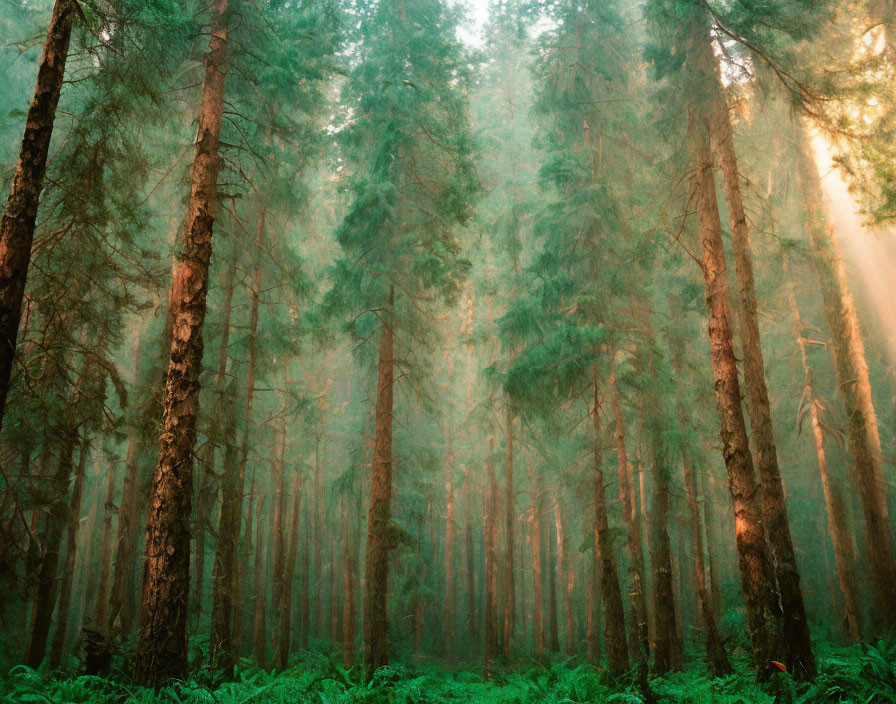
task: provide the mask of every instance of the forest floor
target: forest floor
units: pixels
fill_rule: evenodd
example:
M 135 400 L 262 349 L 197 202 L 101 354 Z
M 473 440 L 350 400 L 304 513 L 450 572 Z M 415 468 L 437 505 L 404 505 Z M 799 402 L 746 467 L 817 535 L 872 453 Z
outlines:
M 644 701 L 633 681 L 611 681 L 603 671 L 570 659 L 499 670 L 492 681 L 485 681 L 481 674 L 472 671 L 450 670 L 432 665 L 395 666 L 381 669 L 370 683 L 364 683 L 357 668 L 343 669 L 335 651 L 302 654 L 290 669 L 279 673 L 268 673 L 246 661 L 232 682 L 214 682 L 207 671 L 198 670 L 191 679 L 156 692 L 134 686 L 124 676 L 99 677 L 74 675 L 61 670 L 48 677 L 22 666 L 13 667 L 0 681 L 2 702 L 37 704 L 265 704 L 282 703 L 433 704 L 445 702 L 485 702 L 498 704 L 589 703 L 639 704 Z M 740 661 L 737 674 L 719 680 L 707 676 L 699 663 L 668 677 L 652 679 L 651 686 L 658 703 L 712 704 L 825 704 L 837 702 L 860 704 L 896 704 L 896 639 L 869 646 L 835 647 L 821 644 L 817 647 L 820 673 L 814 685 L 796 684 L 786 675 L 776 675 L 777 681 L 763 688 L 754 683 L 746 663 Z

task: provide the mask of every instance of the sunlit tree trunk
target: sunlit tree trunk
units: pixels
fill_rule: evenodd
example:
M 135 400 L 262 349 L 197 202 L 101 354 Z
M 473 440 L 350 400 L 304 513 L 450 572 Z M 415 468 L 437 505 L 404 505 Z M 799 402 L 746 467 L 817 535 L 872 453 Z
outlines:
M 760 679 L 767 679 L 773 672 L 772 660 L 786 660 L 781 634 L 781 615 L 776 596 L 775 577 L 764 534 L 758 484 L 753 465 L 742 407 L 737 365 L 733 347 L 727 273 L 713 173 L 709 124 L 698 117 L 694 106 L 688 108 L 689 147 L 694 169 L 695 202 L 698 213 L 703 254 L 701 264 L 705 286 L 711 364 L 714 378 L 723 454 L 729 478 L 729 488 L 735 516 L 735 531 L 741 579 L 755 668 Z
M 605 622 L 604 627 L 605 641 L 610 672 L 614 676 L 620 676 L 628 669 L 629 663 L 625 624 L 624 609 L 618 577 L 617 564 L 608 522 L 604 477 L 602 466 L 600 448 L 600 399 L 596 373 L 594 381 L 593 430 L 594 474 L 593 478 L 595 561 L 600 563 L 602 579 L 601 590 L 603 601 Z
M 51 669 L 57 669 L 65 652 L 67 635 L 69 630 L 71 601 L 78 550 L 78 538 L 86 461 L 88 453 L 88 441 L 82 441 L 79 454 L 78 464 L 69 507 L 66 542 L 66 563 L 62 577 L 56 621 L 56 629 L 50 652 L 49 663 Z
M 213 18 L 200 108 L 195 157 L 191 175 L 191 191 L 185 220 L 183 257 L 177 261 L 169 298 L 173 331 L 166 387 L 160 457 L 153 481 L 146 535 L 146 548 L 140 622 L 141 634 L 135 658 L 135 680 L 146 685 L 154 685 L 186 675 L 187 657 L 186 623 L 189 598 L 190 524 L 192 509 L 192 455 L 195 445 L 203 346 L 202 331 L 205 316 L 212 231 L 218 205 L 217 180 L 221 164 L 218 146 L 223 114 L 224 69 L 227 35 L 225 20 L 227 0 L 216 0 L 212 6 Z
M 829 475 L 820 414 L 824 404 L 816 395 L 812 370 L 808 362 L 807 341 L 803 334 L 804 326 L 797 303 L 792 280 L 787 283 L 788 298 L 794 323 L 794 331 L 799 349 L 804 378 L 803 404 L 808 406 L 816 454 L 823 491 L 828 521 L 828 529 L 831 537 L 837 564 L 840 590 L 844 598 L 846 629 L 851 642 L 861 642 L 861 613 L 857 591 L 858 576 L 850 531 L 842 501 L 833 485 Z M 785 276 L 790 279 L 789 268 L 785 257 L 783 264 Z
M 847 413 L 849 445 L 858 493 L 864 516 L 868 569 L 875 600 L 876 619 L 884 629 L 892 629 L 896 624 L 896 559 L 886 498 L 886 485 L 881 446 L 864 348 L 854 301 L 849 286 L 845 268 L 832 226 L 826 217 L 823 208 L 824 197 L 817 167 L 812 161 L 808 136 L 803 132 L 799 171 L 809 212 L 808 233 L 823 304 L 822 311 L 829 336 L 829 346 L 834 364 L 839 391 Z
M 9 197 L 0 225 L 0 425 L 4 413 L 15 351 L 40 197 L 43 185 L 58 102 L 60 97 L 75 15 L 81 13 L 77 0 L 56 0 L 51 17 L 38 70 L 34 94 L 29 109 Z
M 704 61 L 701 65 L 707 64 L 705 78 L 713 94 L 713 138 L 716 157 L 722 173 L 729 212 L 733 250 L 740 305 L 740 330 L 743 358 L 743 374 L 755 453 L 755 465 L 760 476 L 763 518 L 784 616 L 784 637 L 788 650 L 786 662 L 789 671 L 799 678 L 813 679 L 816 673 L 816 668 L 788 518 L 785 493 L 779 466 L 761 345 L 758 308 L 749 228 L 743 202 L 738 161 L 729 113 L 719 76 L 719 68 L 711 54 L 710 39 L 707 32 L 703 40 Z
M 392 483 L 392 455 L 394 346 L 391 314 L 394 301 L 394 288 L 390 286 L 388 308 L 389 315 L 382 326 L 379 355 L 374 448 L 371 475 L 368 520 L 368 536 L 365 560 L 364 626 L 365 666 L 369 678 L 377 668 L 388 665 L 388 628 L 387 605 L 389 567 L 389 555 L 393 546 L 390 534 Z

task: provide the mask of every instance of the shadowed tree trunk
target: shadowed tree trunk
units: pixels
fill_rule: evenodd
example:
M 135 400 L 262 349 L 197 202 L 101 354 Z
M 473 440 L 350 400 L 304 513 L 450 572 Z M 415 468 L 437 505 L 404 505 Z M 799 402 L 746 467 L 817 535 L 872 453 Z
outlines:
M 257 503 L 254 550 L 253 638 L 253 657 L 256 663 L 262 667 L 266 666 L 267 657 L 266 640 L 266 580 L 265 576 L 266 568 L 264 556 L 265 551 L 262 539 L 262 534 L 264 495 L 259 492 L 257 498 Z
M 289 538 L 284 568 L 282 587 L 278 596 L 279 604 L 278 612 L 279 616 L 279 626 L 277 654 L 278 667 L 282 672 L 288 665 L 292 611 L 292 588 L 297 558 L 301 501 L 301 492 L 298 476 L 294 481 L 292 487 L 292 506 L 289 529 Z
M 371 472 L 368 523 L 368 536 L 365 560 L 364 629 L 365 653 L 365 667 L 369 678 L 377 668 L 388 665 L 388 628 L 387 605 L 389 567 L 389 555 L 392 548 L 391 527 L 393 397 L 393 335 L 391 313 L 394 302 L 394 289 L 390 286 L 387 317 L 382 326 L 379 355 L 374 448 Z
M 343 564 L 344 608 L 342 626 L 342 641 L 343 663 L 344 667 L 348 668 L 354 665 L 355 659 L 356 618 L 355 587 L 355 559 L 353 546 L 354 542 L 349 517 L 349 506 L 347 501 L 343 511 L 344 533 L 343 556 Z
M 137 542 L 137 525 L 140 441 L 137 429 L 132 426 L 129 430 L 128 448 L 126 458 L 126 468 L 118 514 L 117 536 L 108 614 L 109 625 L 114 626 L 120 616 L 120 631 L 123 636 L 129 635 L 134 624 L 131 619 L 134 614 L 132 607 L 125 605 L 125 600 L 133 600 L 133 595 L 128 589 L 136 560 Z
M 532 569 L 533 579 L 533 626 L 535 650 L 536 657 L 541 656 L 544 651 L 543 582 L 542 584 L 541 525 L 541 495 L 536 472 L 530 461 L 529 469 L 531 488 L 530 524 Z
M 505 656 L 509 658 L 515 633 L 515 614 L 516 610 L 514 561 L 515 543 L 514 534 L 516 515 L 516 503 L 513 482 L 514 459 L 513 416 L 510 401 L 506 400 L 506 407 L 505 430 L 506 434 L 507 452 L 505 471 L 505 493 L 504 497 L 505 519 L 504 611 L 503 650 Z
M 141 635 L 135 658 L 135 679 L 142 684 L 154 686 L 186 674 L 187 660 L 187 606 L 189 601 L 190 521 L 192 510 L 192 455 L 195 445 L 203 346 L 202 332 L 205 316 L 212 231 L 218 205 L 217 180 L 221 165 L 218 149 L 223 113 L 224 67 L 227 39 L 225 20 L 227 0 L 216 0 L 212 7 L 213 16 L 199 116 L 195 158 L 192 166 L 190 194 L 185 222 L 183 257 L 177 261 L 169 298 L 173 332 L 166 385 L 160 455 L 152 486 L 146 534 L 146 545 L 140 621 Z
M 837 564 L 840 590 L 844 598 L 846 629 L 851 642 L 861 642 L 861 613 L 857 591 L 858 577 L 856 562 L 850 531 L 842 501 L 833 485 L 829 475 L 820 414 L 823 408 L 823 402 L 816 396 L 812 371 L 808 361 L 807 341 L 803 334 L 804 327 L 798 306 L 786 258 L 783 258 L 784 275 L 788 279 L 787 290 L 804 377 L 803 407 L 808 406 L 816 454 L 823 491 L 828 521 L 828 529 L 831 536 Z
M 615 677 L 622 675 L 629 667 L 628 650 L 625 627 L 624 609 L 618 577 L 617 564 L 608 522 L 604 479 L 600 449 L 600 401 L 596 371 L 594 380 L 593 431 L 594 454 L 593 479 L 595 561 L 601 564 L 601 591 L 604 609 L 604 634 L 610 672 Z
M 63 574 L 57 612 L 56 629 L 50 652 L 49 663 L 51 669 L 56 669 L 61 662 L 65 649 L 70 620 L 69 618 L 78 544 L 77 540 L 79 531 L 85 469 L 89 445 L 88 441 L 82 441 L 80 449 L 77 469 L 70 502 L 67 529 L 66 556 L 66 565 Z
M 107 630 L 109 626 L 109 590 L 112 544 L 112 527 L 113 513 L 116 508 L 114 504 L 115 490 L 115 465 L 110 465 L 107 469 L 107 483 L 105 496 L 103 526 L 99 565 L 99 574 L 93 618 L 95 626 L 102 630 Z M 100 464 L 100 456 L 98 455 L 96 464 Z
M 723 454 L 729 478 L 729 488 L 735 516 L 735 532 L 742 586 L 755 668 L 760 679 L 767 679 L 773 672 L 772 660 L 786 660 L 781 634 L 781 615 L 774 588 L 775 578 L 764 534 L 758 484 L 753 465 L 742 408 L 737 366 L 732 340 L 731 320 L 732 316 L 718 207 L 715 189 L 708 122 L 699 118 L 691 105 L 688 109 L 689 146 L 694 169 L 695 202 L 698 213 L 703 254 L 701 265 L 705 286 L 711 364 L 714 378 Z
M 799 173 L 809 211 L 808 233 L 823 304 L 822 313 L 829 336 L 829 346 L 834 364 L 838 388 L 847 413 L 849 443 L 856 483 L 865 521 L 865 538 L 870 579 L 875 599 L 875 618 L 885 630 L 896 626 L 896 562 L 886 495 L 886 485 L 881 446 L 864 348 L 854 301 L 849 286 L 845 268 L 832 226 L 826 217 L 823 208 L 824 197 L 817 167 L 812 161 L 808 136 L 803 132 L 800 153 Z
M 9 197 L 0 225 L 0 426 L 5 408 L 16 345 L 40 197 L 42 190 L 57 107 L 64 79 L 65 68 L 75 14 L 80 12 L 77 0 L 56 0 L 51 17 L 38 70 L 34 94 L 29 109 Z
M 497 545 L 497 503 L 498 491 L 494 468 L 494 436 L 489 436 L 488 456 L 486 460 L 486 475 L 487 487 L 485 501 L 484 527 L 485 589 L 484 628 L 485 632 L 485 664 L 486 678 L 491 679 L 493 661 L 497 654 L 498 647 L 497 640 L 497 561 L 496 557 Z
M 444 627 L 444 650 L 446 655 L 450 660 L 454 655 L 454 647 L 456 624 L 456 577 L 454 569 L 455 539 L 456 534 L 455 515 L 455 498 L 453 484 L 451 479 L 454 468 L 454 456 L 451 441 L 450 428 L 446 428 L 446 433 L 448 449 L 446 460 L 445 479 L 446 506 L 445 543 L 445 556 L 444 560 L 445 576 L 445 594 L 443 615 Z
M 24 664 L 34 669 L 38 668 L 44 659 L 52 616 L 57 598 L 58 585 L 57 574 L 60 550 L 63 533 L 68 524 L 67 519 L 69 509 L 65 500 L 68 493 L 68 487 L 73 471 L 73 454 L 78 438 L 77 431 L 67 428 L 62 444 L 57 468 L 52 479 L 54 498 L 47 517 L 43 556 L 41 561 L 32 613 L 31 627 L 25 653 Z
M 470 643 L 477 643 L 478 633 L 476 615 L 475 564 L 471 510 L 472 512 L 472 491 L 469 465 L 465 469 L 464 480 L 462 489 L 465 499 L 464 533 L 463 562 L 465 566 L 465 575 L 467 602 L 467 635 Z

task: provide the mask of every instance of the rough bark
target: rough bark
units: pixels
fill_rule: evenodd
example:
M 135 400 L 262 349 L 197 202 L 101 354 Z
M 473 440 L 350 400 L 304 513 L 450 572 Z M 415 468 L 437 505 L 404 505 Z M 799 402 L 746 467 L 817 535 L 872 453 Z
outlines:
M 598 382 L 595 374 L 594 385 L 593 425 L 594 437 L 593 495 L 594 505 L 594 516 L 595 562 L 601 565 L 601 595 L 603 600 L 605 641 L 610 672 L 615 677 L 622 675 L 629 667 L 628 649 L 626 636 L 624 610 L 618 576 L 617 564 L 608 522 L 604 477 L 601 459 L 600 444 L 600 400 Z
M 727 273 L 713 173 L 709 124 L 698 116 L 694 106 L 689 106 L 688 113 L 689 147 L 694 169 L 694 186 L 703 254 L 701 264 L 705 287 L 711 364 L 714 379 L 723 455 L 729 479 L 729 490 L 735 517 L 735 532 L 742 588 L 752 646 L 754 666 L 760 679 L 768 679 L 774 670 L 773 660 L 786 661 L 786 650 L 781 639 L 781 613 L 776 597 L 775 576 L 765 540 L 758 484 L 750 450 L 742 407 L 737 365 L 732 342 L 731 315 Z
M 823 409 L 823 402 L 816 394 L 813 373 L 808 360 L 806 339 L 803 334 L 804 326 L 796 299 L 793 283 L 791 279 L 787 286 L 788 298 L 794 324 L 794 331 L 799 349 L 804 378 L 803 406 L 808 408 L 828 521 L 828 530 L 832 540 L 837 566 L 840 590 L 844 599 L 846 628 L 850 641 L 861 642 L 861 613 L 857 588 L 858 582 L 857 563 L 842 501 L 835 488 L 829 475 L 820 413 Z M 790 279 L 789 268 L 785 257 L 783 264 L 785 277 Z
M 712 59 L 708 33 L 703 42 L 707 62 L 712 62 L 705 77 L 715 95 L 713 103 L 713 137 L 716 157 L 722 173 L 728 206 L 740 307 L 739 312 L 743 360 L 743 372 L 755 456 L 754 460 L 761 482 L 763 519 L 784 617 L 784 637 L 788 649 L 786 663 L 789 672 L 801 679 L 813 679 L 817 671 L 791 535 L 784 488 L 779 466 L 761 344 L 758 309 L 749 229 L 742 196 L 738 160 L 728 108 L 720 81 L 718 64 Z
M 82 441 L 68 513 L 65 567 L 63 573 L 57 610 L 56 629 L 50 652 L 49 663 L 51 669 L 56 669 L 60 663 L 65 650 L 70 621 L 70 611 L 75 569 L 78 552 L 78 538 L 86 461 L 88 453 L 88 443 Z
M 209 48 L 205 58 L 205 74 L 184 234 L 184 251 L 176 266 L 169 295 L 172 337 L 164 403 L 160 456 L 153 480 L 146 534 L 146 545 L 140 621 L 140 639 L 135 658 L 135 679 L 145 685 L 156 686 L 187 673 L 187 606 L 189 601 L 190 521 L 192 510 L 192 455 L 195 444 L 203 350 L 202 331 L 205 317 L 212 232 L 218 205 L 217 181 L 221 163 L 218 147 L 223 114 L 224 66 L 227 42 L 225 19 L 227 0 L 215 0 Z
M 369 677 L 378 668 L 388 664 L 388 631 L 387 602 L 390 552 L 392 548 L 391 527 L 393 395 L 394 357 L 392 320 L 390 315 L 382 325 L 379 355 L 377 392 L 375 416 L 375 436 L 371 475 L 367 532 L 368 536 L 365 559 L 364 627 L 365 667 Z M 394 289 L 390 286 L 388 310 L 391 314 L 394 298 Z
M 38 71 L 34 94 L 29 109 L 9 197 L 0 225 L 0 425 L 4 413 L 15 351 L 40 197 L 42 190 L 57 107 L 62 88 L 72 29 L 76 13 L 81 13 L 76 0 L 56 0 L 49 24 Z
M 839 391 L 847 413 L 849 446 L 857 488 L 865 522 L 865 537 L 869 575 L 875 599 L 876 617 L 882 629 L 892 629 L 896 624 L 896 560 L 886 496 L 887 491 L 876 415 L 872 399 L 868 368 L 854 300 L 849 286 L 845 267 L 830 219 L 825 217 L 823 192 L 817 167 L 811 160 L 808 138 L 804 131 L 800 154 L 799 171 L 809 212 L 807 227 L 822 299 L 822 310 Z

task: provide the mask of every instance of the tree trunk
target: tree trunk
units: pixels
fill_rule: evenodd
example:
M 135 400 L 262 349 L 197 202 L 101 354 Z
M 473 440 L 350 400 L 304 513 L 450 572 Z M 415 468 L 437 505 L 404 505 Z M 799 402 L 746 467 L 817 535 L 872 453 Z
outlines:
M 259 492 L 257 499 L 257 514 L 255 532 L 254 559 L 253 632 L 253 657 L 256 663 L 262 668 L 266 667 L 267 658 L 266 639 L 267 634 L 266 623 L 266 567 L 264 557 L 264 544 L 262 540 L 262 534 L 264 495 Z
M 492 663 L 497 654 L 497 562 L 496 556 L 497 546 L 497 514 L 496 516 L 498 491 L 494 468 L 494 436 L 489 436 L 488 456 L 486 460 L 487 489 L 485 502 L 484 525 L 485 580 L 486 584 L 484 617 L 485 643 L 485 664 L 486 678 L 490 679 L 492 675 Z
M 278 668 L 282 671 L 287 668 L 290 649 L 290 637 L 292 610 L 292 587 L 297 559 L 301 502 L 301 494 L 298 477 L 293 483 L 292 492 L 293 498 L 289 529 L 289 539 L 284 567 L 282 585 L 278 596 L 279 602 L 279 618 L 277 658 Z
M 564 590 L 565 628 L 566 655 L 573 655 L 575 648 L 574 618 L 572 608 L 572 594 L 574 583 L 574 570 L 571 557 L 566 550 L 566 537 L 563 526 L 563 511 L 560 499 L 554 496 L 554 509 L 557 540 L 557 577 Z
M 505 472 L 505 493 L 504 497 L 505 517 L 505 534 L 504 609 L 503 649 L 505 657 L 509 657 L 515 633 L 515 614 L 516 610 L 514 561 L 515 541 L 514 534 L 516 515 L 516 504 L 513 481 L 514 446 L 513 439 L 513 415 L 510 402 L 506 401 L 506 418 L 505 422 L 506 430 L 507 454 Z
M 112 544 L 112 528 L 113 512 L 116 508 L 114 503 L 115 491 L 115 465 L 110 465 L 106 471 L 107 475 L 107 484 L 105 497 L 102 539 L 101 545 L 99 567 L 99 575 L 93 619 L 96 627 L 101 630 L 106 631 L 109 627 L 109 590 Z M 100 461 L 101 456 L 97 455 L 97 465 Z
M 227 0 L 214 0 L 210 43 L 205 63 L 205 76 L 199 114 L 199 122 L 184 233 L 184 253 L 177 263 L 169 297 L 173 331 L 166 387 L 160 457 L 153 481 L 146 533 L 146 548 L 140 622 L 141 634 L 135 658 L 135 679 L 141 684 L 155 686 L 174 678 L 182 678 L 186 675 L 187 657 L 186 623 L 189 597 L 190 521 L 192 510 L 192 455 L 195 444 L 203 347 L 202 330 L 205 316 L 212 231 L 218 205 L 217 180 L 221 165 L 218 147 L 223 114 L 224 74 L 227 34 L 225 19 Z
M 605 642 L 607 651 L 609 668 L 612 676 L 618 677 L 628 670 L 629 663 L 625 624 L 624 610 L 618 576 L 617 565 L 608 522 L 603 469 L 602 470 L 600 447 L 600 402 L 597 377 L 595 372 L 594 387 L 593 424 L 594 436 L 594 473 L 593 482 L 594 514 L 595 562 L 601 564 L 601 594 L 603 599 L 605 622 Z
M 68 430 L 62 444 L 58 465 L 52 480 L 55 497 L 49 508 L 49 514 L 47 518 L 43 557 L 41 561 L 33 607 L 31 627 L 25 653 L 24 664 L 34 669 L 38 668 L 44 659 L 53 611 L 56 604 L 58 583 L 57 574 L 62 535 L 67 524 L 68 508 L 65 500 L 68 493 L 68 485 L 73 472 L 73 455 L 78 436 L 76 431 Z
M 857 591 L 858 575 L 850 532 L 842 502 L 833 485 L 828 471 L 820 413 L 823 408 L 822 400 L 816 397 L 812 370 L 808 363 L 807 341 L 803 334 L 804 327 L 796 300 L 793 282 L 790 278 L 786 257 L 783 261 L 784 273 L 788 280 L 788 295 L 804 377 L 803 404 L 808 406 L 828 521 L 828 529 L 831 537 L 837 564 L 840 589 L 844 599 L 846 628 L 850 641 L 854 643 L 861 642 L 861 613 Z
M 388 630 L 387 607 L 389 567 L 389 556 L 392 548 L 391 527 L 393 397 L 393 334 L 391 314 L 394 301 L 394 288 L 390 286 L 388 309 L 389 315 L 382 326 L 379 355 L 374 448 L 371 472 L 368 523 L 368 536 L 365 560 L 364 615 L 365 667 L 369 678 L 377 668 L 388 665 Z
M 551 541 L 551 527 L 556 533 L 556 525 L 552 526 L 552 522 L 548 520 L 547 530 L 548 534 L 548 599 L 548 623 L 549 651 L 557 654 L 560 650 L 557 593 L 556 565 L 557 561 L 557 540 Z
M 531 489 L 530 524 L 532 573 L 533 577 L 533 626 L 536 657 L 542 656 L 544 649 L 543 596 L 541 542 L 541 495 L 535 470 L 529 462 Z
M 319 435 L 315 440 L 315 457 L 313 470 L 312 491 L 312 537 L 315 597 L 313 601 L 314 605 L 313 614 L 312 634 L 316 637 L 322 637 L 323 627 L 322 610 L 323 606 L 322 591 L 322 549 L 321 486 L 320 441 Z
M 344 667 L 348 668 L 353 666 L 355 661 L 355 634 L 356 615 L 355 592 L 355 564 L 353 545 L 353 538 L 349 518 L 349 509 L 347 504 L 343 510 L 344 524 L 343 566 L 344 604 L 344 609 L 342 627 L 342 640 L 343 662 Z
M 884 631 L 896 627 L 896 560 L 886 497 L 886 484 L 876 415 L 872 399 L 868 368 L 854 301 L 850 290 L 844 265 L 832 226 L 827 220 L 822 205 L 824 198 L 817 167 L 811 160 L 808 136 L 803 132 L 799 171 L 809 211 L 808 231 L 823 304 L 822 310 L 827 330 L 839 391 L 847 413 L 849 442 L 858 493 L 864 516 L 869 575 L 875 599 L 876 617 Z
M 77 540 L 80 524 L 80 517 L 86 461 L 89 444 L 83 440 L 80 450 L 78 464 L 69 507 L 67 540 L 66 547 L 66 564 L 62 579 L 57 616 L 56 629 L 50 652 L 49 664 L 51 669 L 56 669 L 59 665 L 65 652 L 66 640 L 69 628 L 71 600 L 73 586 L 78 544 Z
M 666 450 L 661 435 L 660 419 L 652 417 L 650 430 L 652 450 L 653 484 L 654 490 L 652 504 L 653 514 L 651 520 L 650 551 L 654 577 L 655 649 L 653 670 L 658 674 L 664 674 L 682 667 L 683 655 L 679 647 L 677 622 L 680 617 L 676 610 L 670 536 L 668 530 L 668 519 L 670 508 L 670 469 L 667 461 Z M 651 402 L 648 396 L 645 401 Z
M 455 537 L 456 533 L 455 516 L 455 503 L 454 490 L 451 478 L 454 468 L 454 460 L 449 428 L 446 433 L 448 440 L 445 476 L 446 508 L 445 539 L 445 593 L 443 617 L 444 625 L 444 644 L 445 654 L 449 660 L 453 658 L 456 624 L 456 578 L 454 568 Z
M 464 551 L 463 560 L 465 567 L 465 575 L 467 598 L 467 620 L 468 642 L 472 644 L 476 643 L 478 639 L 478 633 L 476 615 L 475 563 L 471 513 L 472 509 L 472 494 L 470 468 L 466 466 L 463 487 L 463 492 L 465 500 L 464 537 Z
M 22 310 L 23 298 L 29 267 L 37 213 L 42 190 L 57 107 L 61 92 L 74 18 L 80 11 L 77 0 L 56 0 L 49 25 L 39 66 L 34 95 L 30 105 L 8 201 L 0 225 L 0 426 L 5 408 Z
M 634 644 L 643 668 L 648 667 L 649 655 L 649 622 L 645 589 L 645 565 L 634 488 L 632 467 L 628 461 L 625 436 L 625 427 L 622 413 L 619 390 L 615 377 L 614 361 L 612 358 L 609 383 L 611 389 L 618 463 L 619 484 L 623 518 L 627 528 L 627 542 L 629 554 L 631 558 L 629 568 L 629 594 L 635 619 Z
M 738 161 L 728 109 L 722 89 L 717 62 L 707 55 L 707 61 L 712 61 L 710 72 L 705 76 L 714 94 L 714 132 L 715 152 L 722 173 L 729 210 L 735 267 L 740 303 L 740 329 L 743 357 L 743 369 L 753 441 L 756 453 L 755 460 L 761 483 L 763 519 L 784 617 L 784 637 L 788 651 L 786 662 L 789 671 L 798 678 L 812 680 L 817 672 L 789 524 L 785 493 L 779 467 L 761 344 L 750 235 L 742 198 Z M 709 37 L 705 36 L 704 52 L 710 55 Z
M 772 661 L 786 659 L 780 631 L 782 615 L 776 599 L 775 578 L 764 535 L 758 485 L 754 470 L 741 403 L 737 364 L 733 349 L 727 273 L 713 173 L 709 124 L 698 119 L 694 107 L 688 109 L 689 144 L 694 168 L 695 201 L 698 213 L 703 254 L 701 265 L 704 278 L 712 368 L 714 378 L 723 454 L 729 478 L 729 488 L 735 515 L 735 530 L 740 572 L 755 667 L 760 680 L 769 679 L 774 669 Z

